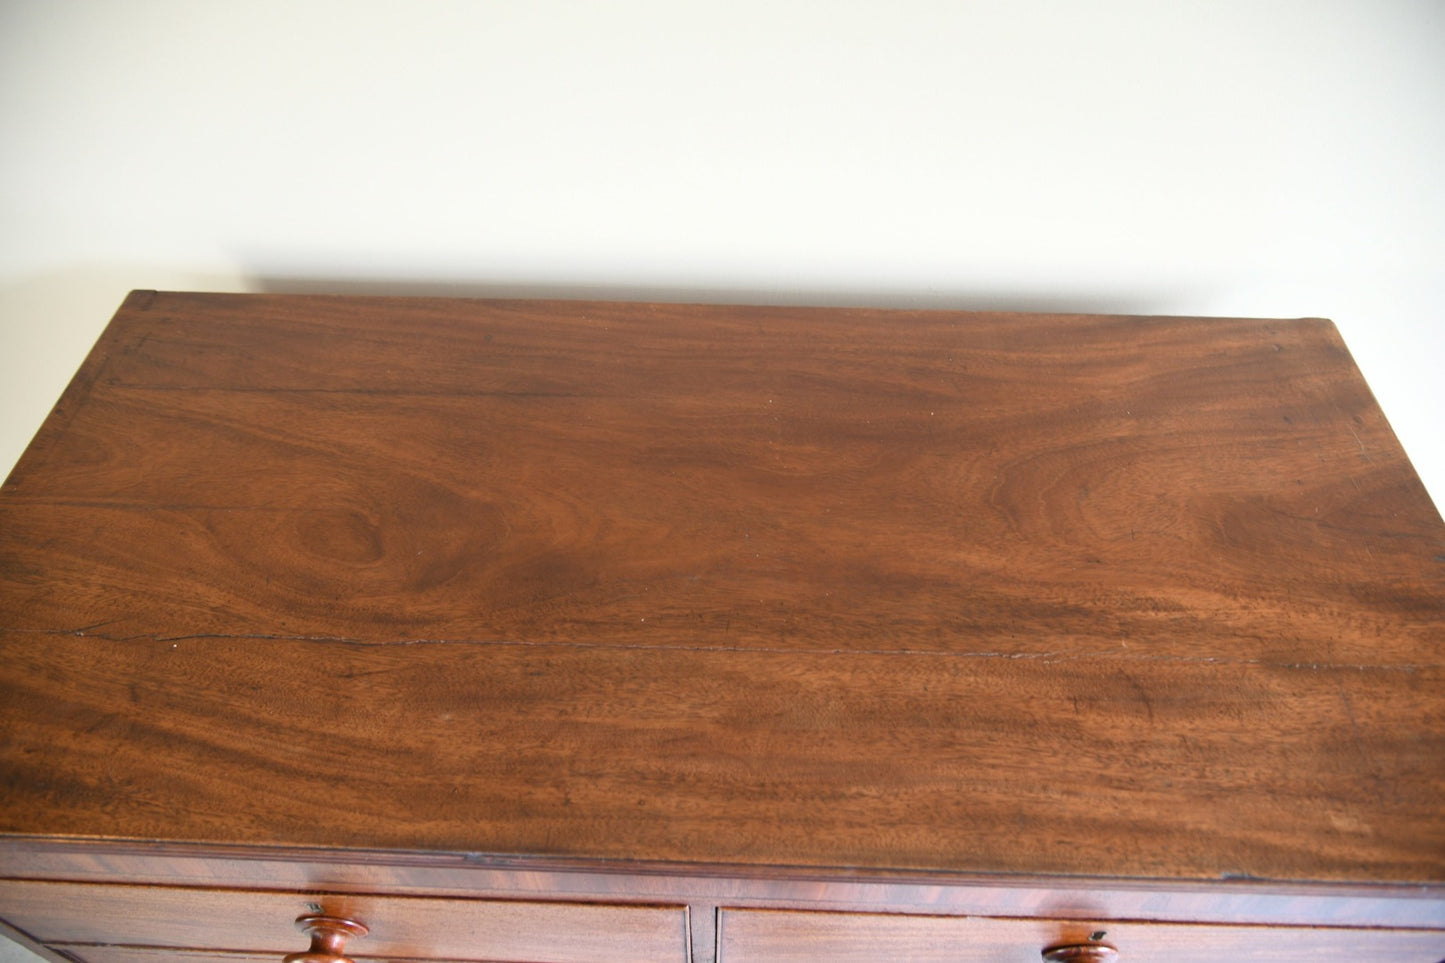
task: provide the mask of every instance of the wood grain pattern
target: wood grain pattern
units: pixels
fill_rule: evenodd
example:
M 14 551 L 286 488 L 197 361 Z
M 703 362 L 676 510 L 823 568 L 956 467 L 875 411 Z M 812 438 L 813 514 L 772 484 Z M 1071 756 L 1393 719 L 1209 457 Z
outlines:
M 1405 883 L 1438 900 L 1445 876 L 1445 527 L 1329 322 L 1090 317 L 618 304 L 155 294 L 132 295 L 0 492 L 0 834 L 189 846 L 410 852 L 528 861 L 712 876 L 778 875 L 814 873 L 819 887 L 848 884 L 852 873 L 912 872 L 981 888 L 984 880 L 1103 880 L 1336 886 L 1353 897 Z M 1 875 L 47 872 L 12 862 Z
M 254 892 L 151 887 L 0 881 L 0 903 L 16 925 L 44 942 L 55 945 L 105 943 L 171 947 L 282 954 L 304 950 L 309 939 L 298 931 L 295 920 L 320 905 L 326 913 L 363 921 L 371 932 L 348 943 L 349 956 L 453 960 L 528 960 L 536 963 L 679 962 L 687 959 L 685 911 L 682 907 L 625 906 L 346 895 Z
M 321 635 L 376 641 L 436 639 L 1028 653 L 1097 651 L 1296 662 L 1407 663 L 1437 648 L 1444 541 L 1432 507 L 1328 324 L 625 306 L 163 296 L 121 317 L 92 385 L 17 468 L 4 498 L 6 627 L 86 631 L 110 638 L 170 634 Z M 164 546 L 136 563 L 139 545 Z
M 1445 932 L 1411 930 L 1287 929 L 1108 922 L 1085 923 L 1044 920 L 1021 920 L 724 910 L 718 963 L 812 963 L 821 959 L 836 963 L 874 963 L 883 959 L 919 963 L 1038 963 L 1042 949 L 1064 942 L 1086 944 L 1094 933 L 1101 933 L 1119 952 L 1118 963 L 1217 963 L 1222 960 L 1245 960 L 1269 963 L 1353 963 L 1367 959 L 1397 963 L 1437 963 L 1445 953 Z
M 1438 705 L 1445 670 L 1294 669 L 1254 665 L 746 652 L 445 644 L 389 646 L 310 640 L 138 640 L 100 645 L 79 637 L 16 633 L 2 637 L 7 800 L 0 829 L 132 837 L 327 845 L 339 837 L 357 846 L 697 862 L 1090 874 L 1105 852 L 1114 875 L 1395 881 L 1432 879 L 1444 844 L 1437 821 L 1445 727 Z M 58 676 L 76 681 L 62 697 L 50 683 Z

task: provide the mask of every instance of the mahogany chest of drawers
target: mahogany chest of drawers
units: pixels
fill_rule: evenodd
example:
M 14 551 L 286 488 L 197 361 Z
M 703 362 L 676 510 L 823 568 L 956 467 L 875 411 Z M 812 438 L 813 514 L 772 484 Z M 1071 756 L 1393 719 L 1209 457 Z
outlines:
M 630 961 L 1445 960 L 1445 527 L 1329 322 L 135 292 L 117 314 L 0 492 L 0 918 L 9 934 L 51 958 L 91 963 L 276 960 L 314 945 L 309 960 Z

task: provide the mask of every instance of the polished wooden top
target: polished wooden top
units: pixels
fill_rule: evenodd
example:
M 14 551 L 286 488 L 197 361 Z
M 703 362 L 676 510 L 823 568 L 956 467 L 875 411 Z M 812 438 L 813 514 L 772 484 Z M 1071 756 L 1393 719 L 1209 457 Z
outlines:
M 1331 323 L 601 303 L 134 293 L 122 308 L 0 493 L 0 833 L 458 852 L 715 866 L 1199 879 L 1445 883 L 1445 528 Z

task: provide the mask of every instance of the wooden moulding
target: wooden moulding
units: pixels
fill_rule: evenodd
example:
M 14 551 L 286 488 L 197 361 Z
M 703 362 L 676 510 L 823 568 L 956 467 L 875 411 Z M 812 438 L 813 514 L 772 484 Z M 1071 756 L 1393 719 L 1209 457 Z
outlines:
M 101 882 L 116 880 L 160 886 L 278 890 L 312 893 L 384 893 L 400 895 L 654 903 L 674 900 L 706 907 L 721 906 L 1073 919 L 1110 919 L 1262 925 L 1440 927 L 1445 918 L 1445 887 L 1426 885 L 1351 885 L 1241 879 L 1184 881 L 1155 879 L 1007 877 L 787 867 L 694 866 L 476 854 L 334 851 L 10 837 L 0 841 L 0 864 L 7 876 L 38 880 Z

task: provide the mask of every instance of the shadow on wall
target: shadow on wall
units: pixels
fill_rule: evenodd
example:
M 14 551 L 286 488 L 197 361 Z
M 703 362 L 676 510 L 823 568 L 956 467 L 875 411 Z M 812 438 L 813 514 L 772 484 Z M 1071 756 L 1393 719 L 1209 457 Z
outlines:
M 743 282 L 733 285 L 661 284 L 623 281 L 579 283 L 522 279 L 392 278 L 332 276 L 322 277 L 254 275 L 248 289 L 270 293 L 518 299 L 522 298 L 754 304 L 765 305 L 1040 312 L 1049 313 L 1149 315 L 1176 313 L 1203 295 L 1196 289 L 1110 291 L 1000 287 L 996 288 L 929 286 L 919 290 L 897 287 L 805 286 L 760 285 Z
M 1187 313 L 1217 293 L 1194 278 L 1163 286 L 1155 278 L 1146 285 L 1091 284 L 1034 282 L 1003 284 L 894 283 L 870 286 L 826 283 L 790 284 L 741 276 L 735 281 L 659 282 L 641 271 L 632 278 L 585 281 L 519 276 L 378 275 L 358 270 L 311 274 L 249 269 L 221 270 L 157 264 L 80 264 L 0 283 L 0 339 L 12 357 L 26 345 L 75 339 L 85 350 L 131 289 L 484 298 L 537 298 L 889 308 L 1144 315 Z

